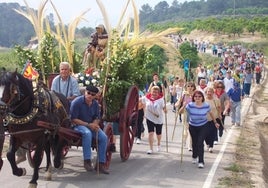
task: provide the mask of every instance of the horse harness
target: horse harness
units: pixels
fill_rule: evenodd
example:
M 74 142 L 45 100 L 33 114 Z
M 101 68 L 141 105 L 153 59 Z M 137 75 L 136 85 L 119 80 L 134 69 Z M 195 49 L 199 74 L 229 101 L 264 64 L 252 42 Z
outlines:
M 37 86 L 37 87 L 34 91 L 34 99 L 32 102 L 32 107 L 30 111 L 27 115 L 23 116 L 18 116 L 11 112 L 13 111 L 20 106 L 20 104 L 13 109 L 12 111 L 7 113 L 4 119 L 4 126 L 6 126 L 9 124 L 20 124 L 20 125 L 24 124 L 29 123 L 36 117 L 40 114 L 45 113 L 43 114 L 48 114 L 48 112 L 53 112 L 53 110 L 57 110 L 60 108 L 64 108 L 60 100 L 54 95 L 53 94 L 42 87 Z M 23 100 L 26 100 L 28 96 Z

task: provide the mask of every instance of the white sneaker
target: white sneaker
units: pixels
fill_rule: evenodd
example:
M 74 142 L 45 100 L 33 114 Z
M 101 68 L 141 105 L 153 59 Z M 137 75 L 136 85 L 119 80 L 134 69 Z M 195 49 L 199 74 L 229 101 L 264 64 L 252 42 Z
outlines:
M 204 164 L 203 163 L 199 163 L 198 166 L 198 168 L 204 168 Z
M 148 150 L 147 153 L 148 154 L 152 154 L 154 152 L 152 150 Z
M 210 153 L 213 153 L 213 148 L 210 147 L 208 150 Z
M 197 158 L 192 158 L 192 164 L 196 164 L 197 162 Z
M 214 141 L 214 145 L 218 145 L 218 141 Z
M 192 151 L 192 148 L 188 148 L 188 151 Z
M 160 152 L 161 150 L 161 146 L 159 144 L 157 147 L 157 152 Z
M 137 144 L 141 144 L 141 139 L 137 138 L 136 143 Z

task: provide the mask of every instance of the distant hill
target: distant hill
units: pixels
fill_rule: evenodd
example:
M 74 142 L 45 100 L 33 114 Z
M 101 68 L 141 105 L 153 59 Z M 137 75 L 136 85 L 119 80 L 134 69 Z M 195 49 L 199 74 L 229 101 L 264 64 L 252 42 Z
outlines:
M 14 11 L 14 9 L 16 9 L 23 8 L 17 3 L 0 3 L 0 29 L 1 27 L 0 36 L 0 46 L 5 47 L 11 47 L 15 45 L 15 44 L 26 45 L 28 44 L 28 42 L 34 34 L 33 26 L 31 24 L 28 20 Z
M 268 15 L 268 1 L 266 0 L 213 0 L 187 1 L 183 3 L 178 3 L 178 1 L 174 0 L 170 6 L 166 1 L 161 1 L 153 7 L 150 7 L 149 4 L 145 4 L 141 7 L 140 14 L 140 25 L 142 29 L 148 24 L 154 23 L 175 22 L 189 21 L 212 16 L 220 18 L 225 16 L 236 15 L 241 15 L 246 17 L 262 15 Z M 25 46 L 35 34 L 32 26 L 28 20 L 14 11 L 14 9 L 25 9 L 25 7 L 21 6 L 17 3 L 0 3 L 0 46 L 7 47 L 12 47 L 17 44 Z M 78 36 L 84 37 L 89 36 L 89 33 L 92 32 L 92 28 L 82 28 L 77 30 Z M 49 18 L 53 19 L 53 15 Z M 50 20 L 52 24 L 54 20 Z

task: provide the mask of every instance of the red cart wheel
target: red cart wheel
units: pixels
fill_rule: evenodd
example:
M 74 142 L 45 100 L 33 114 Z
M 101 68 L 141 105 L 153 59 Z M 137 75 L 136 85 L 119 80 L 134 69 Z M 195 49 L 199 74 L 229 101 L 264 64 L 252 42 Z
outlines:
M 122 161 L 126 161 L 128 159 L 131 152 L 134 141 L 135 136 L 137 127 L 138 111 L 138 104 L 139 100 L 138 89 L 136 86 L 133 86 L 129 88 L 125 101 L 124 107 L 125 108 L 120 111 L 119 123 L 120 139 L 120 156 Z
M 106 160 L 105 166 L 108 170 L 111 162 L 112 154 L 111 148 L 111 144 L 113 144 L 113 131 L 111 123 L 108 123 L 104 128 L 104 130 L 103 130 L 107 137 L 107 141 Z

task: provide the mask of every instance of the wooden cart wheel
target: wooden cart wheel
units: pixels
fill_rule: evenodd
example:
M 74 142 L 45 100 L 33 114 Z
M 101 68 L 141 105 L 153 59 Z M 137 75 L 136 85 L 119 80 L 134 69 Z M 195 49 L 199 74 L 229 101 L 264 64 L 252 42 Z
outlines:
M 104 128 L 104 130 L 103 130 L 107 137 L 107 141 L 106 160 L 105 166 L 108 170 L 111 162 L 112 154 L 111 148 L 111 144 L 113 144 L 113 131 L 111 123 L 108 123 Z
M 30 165 L 30 167 L 34 168 L 34 161 L 33 156 L 34 158 L 36 146 L 32 144 L 29 144 L 28 149 L 26 153 L 29 165 Z M 42 161 L 44 153 L 44 151 L 42 151 L 41 157 L 41 161 Z
M 119 123 L 120 139 L 120 156 L 122 161 L 126 161 L 128 159 L 131 152 L 134 141 L 135 136 L 137 127 L 138 111 L 138 104 L 139 100 L 138 89 L 136 86 L 133 86 L 129 88 L 125 101 L 124 107 L 125 108 L 120 111 Z

